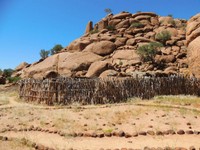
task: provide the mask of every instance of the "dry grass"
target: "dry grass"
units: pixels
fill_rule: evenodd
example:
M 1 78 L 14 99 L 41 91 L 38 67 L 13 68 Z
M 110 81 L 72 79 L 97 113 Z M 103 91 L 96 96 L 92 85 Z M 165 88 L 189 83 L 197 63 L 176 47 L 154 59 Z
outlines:
M 8 98 L 5 94 L 1 93 L 0 94 L 0 105 L 5 105 L 9 103 L 9 99 Z
M 173 96 L 169 95 L 171 96 L 158 96 L 153 99 L 153 103 L 160 104 L 178 105 L 184 106 L 188 106 L 192 105 L 194 107 L 200 107 L 200 98 L 195 96 L 191 96 L 187 95 L 188 96 L 183 95 Z
M 16 140 L 18 139 L 11 141 L 0 141 L 0 149 L 5 150 L 34 150 L 29 143 L 29 141 L 25 140 L 21 139 L 23 140 Z

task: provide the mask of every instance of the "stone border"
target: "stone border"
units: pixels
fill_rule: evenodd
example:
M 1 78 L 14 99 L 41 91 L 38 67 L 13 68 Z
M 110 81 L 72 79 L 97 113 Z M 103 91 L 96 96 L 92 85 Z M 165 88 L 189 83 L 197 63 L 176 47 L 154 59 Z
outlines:
M 41 144 L 38 144 L 29 140 L 25 138 L 20 139 L 16 138 L 10 138 L 6 136 L 0 136 L 0 141 L 12 141 L 16 140 L 17 142 L 17 140 L 25 145 L 25 146 L 35 148 L 37 150 L 54 150 L 56 149 L 52 148 L 45 146 Z
M 180 129 L 176 131 L 172 130 L 160 131 L 156 131 L 156 132 L 152 130 L 135 132 L 134 133 L 130 133 L 122 131 L 116 132 L 106 132 L 98 133 L 92 132 L 94 133 L 81 132 L 65 133 L 61 131 L 55 130 L 43 129 L 39 127 L 30 126 L 29 128 L 22 128 L 18 129 L 14 128 L 5 128 L 0 131 L 0 133 L 4 133 L 12 131 L 17 132 L 25 132 L 32 131 L 43 132 L 51 134 L 56 134 L 63 137 L 67 136 L 68 137 L 72 137 L 76 138 L 77 137 L 88 137 L 95 138 L 112 137 L 123 137 L 128 138 L 141 136 L 145 136 L 149 135 L 150 136 L 157 136 L 174 135 L 195 135 L 200 135 L 200 131 L 194 130 L 184 130 Z
M 0 136 L 0 141 L 9 141 L 20 140 L 19 142 L 23 143 L 24 141 L 24 145 L 28 146 L 26 147 L 31 147 L 35 149 L 36 150 L 54 150 L 56 149 L 45 146 L 41 144 L 38 144 L 29 140 L 25 138 L 20 139 L 16 138 L 11 138 L 4 136 Z M 165 148 L 159 147 L 149 147 L 145 146 L 143 150 L 195 150 L 200 149 L 200 147 L 198 148 L 193 147 L 195 146 L 190 146 L 189 149 L 182 147 L 163 147 Z M 142 150 L 142 149 L 126 148 L 120 148 L 122 149 L 117 148 L 113 149 L 107 149 L 101 148 L 98 150 Z M 67 150 L 78 150 L 76 149 L 70 148 Z

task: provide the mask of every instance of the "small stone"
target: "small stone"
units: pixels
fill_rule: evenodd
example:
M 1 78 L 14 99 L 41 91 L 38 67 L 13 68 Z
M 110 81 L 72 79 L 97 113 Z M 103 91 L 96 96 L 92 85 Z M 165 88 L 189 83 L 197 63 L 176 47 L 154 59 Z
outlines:
M 184 133 L 188 134 L 192 134 L 195 133 L 191 130 L 188 130 Z
M 156 131 L 156 135 L 162 135 L 164 134 L 160 131 Z
M 145 136 L 148 134 L 144 131 L 141 131 L 137 134 Z
M 81 137 L 85 134 L 82 133 L 78 133 L 78 136 Z
M 125 138 L 129 138 L 132 137 L 131 134 L 127 133 L 125 133 Z
M 195 135 L 199 135 L 200 133 L 200 132 L 195 130 L 194 133 Z
M 175 150 L 187 150 L 187 148 L 179 147 L 175 147 Z
M 112 132 L 112 136 L 119 136 L 119 133 L 117 132 Z
M 171 129 L 172 130 L 167 130 L 167 132 L 170 132 L 168 133 L 173 135 L 177 133 L 175 131 Z
M 65 133 L 61 132 L 58 134 L 61 136 L 65 136 Z
M 178 129 L 177 134 L 181 135 L 185 134 L 184 130 L 179 130 Z
M 147 127 L 152 128 L 154 127 L 151 125 Z
M 3 138 L 3 136 L 0 136 L 0 140 L 4 139 Z
M 147 135 L 148 134 L 152 136 L 156 134 L 155 133 L 154 131 L 149 131 L 151 130 L 147 131 Z
M 52 132 L 55 134 L 57 134 L 59 132 L 55 130 L 55 131 Z
M 98 136 L 95 132 L 91 134 L 91 137 L 96 138 Z
M 190 126 L 191 126 L 191 123 L 188 122 L 187 125 Z
M 169 131 L 163 131 L 164 136 L 165 135 L 169 135 Z
M 70 135 L 73 137 L 77 137 L 77 133 L 74 132 Z
M 138 135 L 137 131 L 136 133 L 135 131 L 132 135 L 133 137 L 137 137 Z
M 99 139 L 100 138 L 103 138 L 105 136 L 103 135 L 105 134 L 102 133 L 98 134 Z
M 144 150 L 150 150 L 152 149 L 148 147 L 144 147 Z
M 84 133 L 84 135 L 82 136 L 87 137 L 91 137 L 93 136 L 89 133 Z
M 113 135 L 111 133 L 107 132 L 103 134 L 107 137 L 111 137 Z
M 121 137 L 125 136 L 125 135 L 124 131 L 119 131 L 119 137 Z
M 35 149 L 38 150 L 45 150 L 45 146 L 44 146 L 40 144 L 39 144 L 35 146 Z

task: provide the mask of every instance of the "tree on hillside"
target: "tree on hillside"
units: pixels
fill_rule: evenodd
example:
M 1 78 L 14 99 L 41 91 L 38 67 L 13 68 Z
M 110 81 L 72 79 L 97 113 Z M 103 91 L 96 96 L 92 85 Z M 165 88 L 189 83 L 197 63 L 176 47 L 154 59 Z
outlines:
M 40 52 L 40 55 L 42 59 L 44 59 L 48 57 L 50 53 L 50 51 L 42 49 Z
M 14 70 L 9 68 L 10 69 L 4 69 L 3 72 L 3 76 L 7 78 L 7 77 L 11 77 L 12 74 Z
M 57 53 L 63 49 L 63 46 L 61 44 L 57 44 L 49 51 L 51 51 L 51 55 L 53 55 Z
M 104 8 L 104 11 L 107 15 L 112 13 L 112 10 L 110 8 L 106 8 L 105 10 Z

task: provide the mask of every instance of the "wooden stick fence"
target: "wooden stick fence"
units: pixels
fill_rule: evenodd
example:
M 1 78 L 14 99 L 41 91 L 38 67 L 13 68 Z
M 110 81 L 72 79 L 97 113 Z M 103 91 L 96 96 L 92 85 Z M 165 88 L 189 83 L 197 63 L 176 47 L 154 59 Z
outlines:
M 200 96 L 200 80 L 193 78 L 186 78 L 179 76 L 170 76 L 172 77 L 148 78 L 150 77 L 138 78 L 130 78 L 118 79 L 114 78 L 104 79 L 97 79 L 75 78 L 61 78 L 40 80 L 32 79 L 26 79 L 19 81 L 19 93 L 20 97 L 28 101 L 32 102 L 43 103 L 48 105 L 61 104 L 66 105 L 74 103 L 89 104 L 101 104 L 112 103 L 125 102 L 128 98 L 137 97 L 144 99 L 149 99 L 157 95 L 177 95 L 181 94 L 188 95 L 193 95 Z

